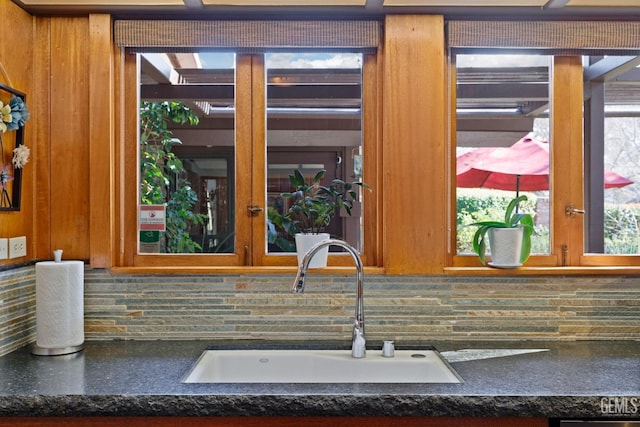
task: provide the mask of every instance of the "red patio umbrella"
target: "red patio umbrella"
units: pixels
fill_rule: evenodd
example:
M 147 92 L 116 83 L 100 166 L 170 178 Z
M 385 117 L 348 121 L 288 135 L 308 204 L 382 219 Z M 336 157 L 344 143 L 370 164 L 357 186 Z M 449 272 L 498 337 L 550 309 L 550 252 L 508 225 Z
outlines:
M 457 157 L 457 187 L 476 188 L 480 187 L 514 191 L 540 191 L 549 189 L 549 146 L 548 142 L 525 136 L 510 147 L 489 148 L 481 147 Z M 605 188 L 623 187 L 634 182 L 611 171 L 605 170 L 604 176 Z

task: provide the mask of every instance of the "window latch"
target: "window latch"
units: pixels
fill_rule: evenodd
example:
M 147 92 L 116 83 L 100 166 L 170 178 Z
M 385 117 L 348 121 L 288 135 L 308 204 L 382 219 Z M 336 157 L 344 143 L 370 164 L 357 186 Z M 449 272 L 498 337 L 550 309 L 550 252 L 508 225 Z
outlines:
M 581 209 L 577 209 L 576 207 L 572 205 L 568 205 L 565 209 L 565 215 L 569 217 L 574 217 L 578 214 L 585 214 L 585 210 Z
M 254 217 L 254 216 L 258 216 L 258 214 L 264 210 L 263 208 L 257 205 L 250 205 L 247 207 L 248 211 L 248 215 Z

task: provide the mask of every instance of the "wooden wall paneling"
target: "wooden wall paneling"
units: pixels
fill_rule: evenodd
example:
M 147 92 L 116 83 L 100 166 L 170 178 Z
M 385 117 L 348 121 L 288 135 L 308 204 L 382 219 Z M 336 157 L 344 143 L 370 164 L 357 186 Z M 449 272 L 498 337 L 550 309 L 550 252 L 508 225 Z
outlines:
M 445 266 L 447 241 L 446 228 L 447 197 L 446 193 L 447 165 L 446 157 L 448 104 L 446 97 L 446 73 L 444 27 L 443 16 L 425 15 L 386 15 L 385 22 L 384 58 L 383 130 L 384 178 L 383 238 L 385 251 L 384 265 L 388 274 L 441 274 Z
M 34 216 L 33 207 L 33 191 L 36 163 L 34 159 L 35 117 L 33 113 L 38 98 L 34 93 L 34 78 L 33 65 L 35 54 L 31 49 L 34 43 L 33 17 L 15 4 L 4 0 L 0 5 L 0 22 L 7 25 L 0 25 L 0 58 L 4 69 L 8 76 L 8 81 L 0 72 L 0 82 L 16 89 L 26 94 L 27 105 L 32 113 L 31 120 L 26 123 L 24 130 L 24 144 L 32 150 L 29 163 L 22 169 L 21 206 L 20 211 L 0 211 L 0 237 L 6 238 L 10 237 L 27 236 L 27 257 L 0 261 L 0 265 L 13 263 L 33 258 L 33 220 Z M 4 162 L 11 162 L 10 153 L 13 149 L 15 133 L 11 132 L 6 134 L 4 146 L 5 152 Z M 9 98 L 3 100 L 8 103 Z
M 583 70 L 580 56 L 555 56 L 552 70 L 551 121 L 551 212 L 553 236 L 552 252 L 557 258 L 558 265 L 562 265 L 563 261 L 567 265 L 576 265 L 583 251 L 583 215 L 569 217 L 565 215 L 565 206 L 572 205 L 579 209 L 584 209 L 582 161 L 583 163 Z M 568 250 L 564 255 L 563 252 L 565 246 Z
M 88 60 L 89 76 L 89 171 L 89 206 L 90 220 L 89 225 L 90 261 L 92 268 L 107 268 L 111 266 L 113 234 L 113 208 L 114 128 L 113 124 L 114 112 L 114 93 L 112 25 L 110 15 L 106 14 L 90 14 L 89 19 L 89 56 Z
M 52 249 L 60 248 L 64 250 L 64 259 L 89 259 L 89 205 L 90 199 L 89 176 L 89 146 L 90 142 L 89 121 L 89 68 L 87 63 L 89 58 L 87 38 L 89 33 L 87 17 L 57 17 L 51 19 L 51 105 L 50 157 L 51 163 L 51 241 Z
M 33 188 L 34 200 L 34 219 L 33 223 L 34 243 L 34 259 L 47 259 L 52 258 L 51 238 L 51 179 L 52 175 L 50 153 L 51 119 L 51 82 L 49 77 L 51 73 L 50 52 L 51 39 L 50 28 L 51 18 L 35 17 L 34 68 L 36 77 L 34 81 L 34 91 L 38 95 L 27 99 L 31 113 L 30 124 L 35 125 L 34 136 L 31 155 L 34 162 L 34 172 L 36 177 Z

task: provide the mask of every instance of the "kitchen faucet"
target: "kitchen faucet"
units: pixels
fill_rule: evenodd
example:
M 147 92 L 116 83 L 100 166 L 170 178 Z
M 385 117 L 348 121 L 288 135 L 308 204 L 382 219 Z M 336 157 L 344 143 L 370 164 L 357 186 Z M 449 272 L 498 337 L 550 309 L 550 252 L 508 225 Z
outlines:
M 364 358 L 366 355 L 365 342 L 365 326 L 363 308 L 363 267 L 361 259 L 356 249 L 344 241 L 336 239 L 329 239 L 320 242 L 313 246 L 304 256 L 299 266 L 293 287 L 294 293 L 303 293 L 305 286 L 304 280 L 311 260 L 316 253 L 322 248 L 328 246 L 338 246 L 344 248 L 352 257 L 355 263 L 357 288 L 353 335 L 352 336 L 352 357 L 357 358 Z

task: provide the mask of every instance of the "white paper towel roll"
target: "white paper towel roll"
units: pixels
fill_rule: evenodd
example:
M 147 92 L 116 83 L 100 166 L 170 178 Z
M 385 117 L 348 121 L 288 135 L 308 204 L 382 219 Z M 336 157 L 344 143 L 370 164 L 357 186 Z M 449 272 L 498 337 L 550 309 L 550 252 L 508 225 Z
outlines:
M 36 308 L 37 346 L 48 349 L 55 349 L 81 345 L 84 341 L 84 312 L 83 308 L 84 284 L 84 263 L 80 261 L 71 261 L 55 262 L 48 261 L 36 263 Z

